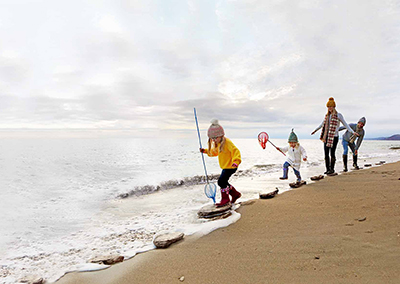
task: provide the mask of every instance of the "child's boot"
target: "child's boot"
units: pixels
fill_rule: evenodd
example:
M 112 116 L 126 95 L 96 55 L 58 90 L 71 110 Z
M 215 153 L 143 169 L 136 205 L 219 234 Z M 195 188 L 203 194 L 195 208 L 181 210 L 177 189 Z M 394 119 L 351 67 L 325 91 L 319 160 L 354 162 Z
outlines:
M 229 188 L 231 187 L 227 186 L 226 188 L 221 188 L 221 201 L 218 203 L 216 203 L 217 208 L 218 207 L 222 207 L 230 203 L 229 192 Z
M 283 167 L 283 176 L 279 178 L 282 180 L 284 180 L 288 179 L 288 168 L 287 167 Z
M 235 189 L 231 184 L 230 186 L 229 193 L 232 197 L 231 203 L 233 204 L 238 199 L 243 195 Z

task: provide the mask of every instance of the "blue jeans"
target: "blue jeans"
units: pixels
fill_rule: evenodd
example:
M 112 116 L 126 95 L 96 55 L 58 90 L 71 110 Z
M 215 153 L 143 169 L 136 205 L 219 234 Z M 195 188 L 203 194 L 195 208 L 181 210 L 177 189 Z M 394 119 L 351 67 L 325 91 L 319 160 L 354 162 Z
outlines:
M 289 166 L 292 166 L 289 164 L 290 163 L 286 161 L 283 165 L 283 177 L 286 178 L 288 177 L 288 170 Z M 298 183 L 299 182 L 301 181 L 301 177 L 300 172 L 296 170 L 296 169 L 292 167 L 295 174 L 297 178 Z
M 343 139 L 342 138 L 343 151 L 343 155 L 348 155 L 348 147 L 350 147 L 353 154 L 354 155 L 356 149 L 355 148 L 355 143 L 350 143 L 347 141 Z

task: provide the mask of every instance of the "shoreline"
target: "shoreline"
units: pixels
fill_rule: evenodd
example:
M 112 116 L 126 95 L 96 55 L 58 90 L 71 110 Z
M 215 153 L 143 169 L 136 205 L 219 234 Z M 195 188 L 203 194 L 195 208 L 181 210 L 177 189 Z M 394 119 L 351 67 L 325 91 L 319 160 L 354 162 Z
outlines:
M 345 283 L 353 282 L 394 283 L 400 279 L 400 265 L 397 260 L 400 253 L 400 189 L 400 161 L 358 171 L 353 171 L 333 177 L 326 177 L 322 180 L 287 192 L 269 200 L 256 200 L 254 204 L 240 207 L 238 211 L 242 216 L 237 222 L 201 237 L 190 236 L 166 249 L 153 250 L 137 255 L 131 259 L 101 271 L 68 273 L 55 283 L 62 284 L 85 283 L 182 283 L 179 279 L 191 283 Z

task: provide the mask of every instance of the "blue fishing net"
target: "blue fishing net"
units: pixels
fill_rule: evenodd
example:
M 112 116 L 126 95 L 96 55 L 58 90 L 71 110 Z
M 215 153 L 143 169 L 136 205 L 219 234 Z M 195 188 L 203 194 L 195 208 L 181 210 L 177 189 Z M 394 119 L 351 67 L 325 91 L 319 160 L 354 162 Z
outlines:
M 213 199 L 214 204 L 216 201 L 215 202 L 216 190 L 217 188 L 215 184 L 213 183 L 207 183 L 205 186 L 204 191 L 206 196 L 209 198 Z

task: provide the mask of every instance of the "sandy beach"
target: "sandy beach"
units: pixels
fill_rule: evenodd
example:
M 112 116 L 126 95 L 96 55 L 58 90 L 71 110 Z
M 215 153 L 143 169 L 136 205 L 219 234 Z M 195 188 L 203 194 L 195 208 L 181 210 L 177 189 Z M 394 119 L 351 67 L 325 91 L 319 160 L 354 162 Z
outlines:
M 326 177 L 322 180 L 279 195 L 272 199 L 258 200 L 253 204 L 240 207 L 238 211 L 242 216 L 239 221 L 228 227 L 217 230 L 203 237 L 190 236 L 166 249 L 159 249 L 140 254 L 129 260 L 101 271 L 76 273 L 69 273 L 59 280 L 56 284 L 93 283 L 99 284 L 150 283 L 272 283 L 400 283 L 400 162 L 367 169 L 346 173 L 333 177 Z

